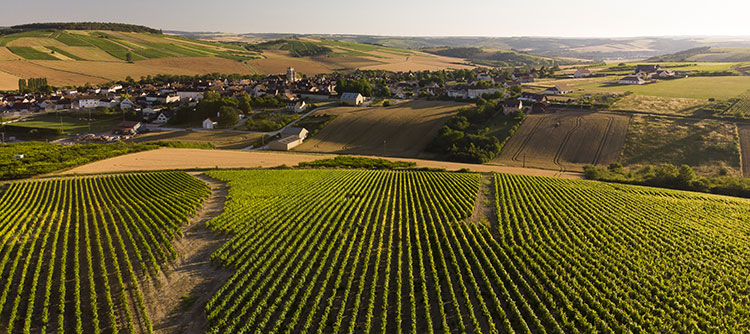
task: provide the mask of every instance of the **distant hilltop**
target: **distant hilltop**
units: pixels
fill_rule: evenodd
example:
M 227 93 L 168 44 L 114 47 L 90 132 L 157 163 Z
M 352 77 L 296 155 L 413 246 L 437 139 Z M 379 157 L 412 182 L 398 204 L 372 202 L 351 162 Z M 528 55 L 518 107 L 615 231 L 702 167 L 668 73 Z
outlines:
M 142 32 L 158 34 L 162 33 L 161 29 L 156 29 L 144 26 L 138 25 L 119 23 L 91 22 L 53 22 L 49 23 L 34 23 L 18 25 L 0 29 L 0 34 L 4 34 L 35 30 L 55 29 L 58 30 L 103 30 L 129 32 Z

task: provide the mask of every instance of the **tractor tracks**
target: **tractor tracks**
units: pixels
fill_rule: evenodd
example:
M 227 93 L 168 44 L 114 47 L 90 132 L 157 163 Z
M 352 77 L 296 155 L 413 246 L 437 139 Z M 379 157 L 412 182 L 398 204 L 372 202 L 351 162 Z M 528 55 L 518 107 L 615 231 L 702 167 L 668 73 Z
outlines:
M 512 161 L 519 161 L 519 157 L 521 154 L 526 148 L 531 139 L 536 132 L 536 131 L 544 120 L 544 118 L 540 117 L 536 122 L 533 127 L 530 131 L 529 133 L 524 139 L 519 147 L 519 148 L 512 157 Z
M 553 162 L 559 169 L 558 175 L 563 175 L 566 171 L 566 167 L 560 161 L 563 153 L 573 133 L 579 128 L 581 124 L 582 118 L 581 116 L 576 116 L 576 123 L 574 127 L 566 134 L 557 151 L 553 160 Z
M 610 132 L 614 121 L 612 117 L 607 117 L 607 125 L 602 139 L 598 146 L 597 150 L 593 159 L 592 162 L 593 165 L 598 165 L 600 160 L 601 154 L 610 136 Z

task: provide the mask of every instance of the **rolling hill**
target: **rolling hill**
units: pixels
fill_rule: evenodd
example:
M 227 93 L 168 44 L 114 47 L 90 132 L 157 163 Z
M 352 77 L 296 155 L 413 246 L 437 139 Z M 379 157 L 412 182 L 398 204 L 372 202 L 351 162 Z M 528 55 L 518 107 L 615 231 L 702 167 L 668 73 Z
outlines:
M 650 58 L 646 61 L 659 62 L 677 62 L 690 61 L 713 62 L 745 62 L 750 61 L 750 48 L 732 47 L 698 47 L 670 54 Z
M 34 24 L 0 29 L 0 90 L 12 90 L 17 88 L 18 78 L 46 77 L 52 86 L 94 84 L 158 74 L 180 74 L 191 75 L 211 73 L 266 74 L 281 73 L 287 66 L 294 66 L 300 73 L 311 74 L 360 69 L 411 70 L 434 70 L 450 68 L 472 68 L 460 59 L 427 54 L 422 52 L 355 43 L 310 38 L 281 40 L 257 45 L 204 41 L 173 35 L 163 34 L 157 30 L 139 26 L 99 23 L 68 24 L 64 23 Z

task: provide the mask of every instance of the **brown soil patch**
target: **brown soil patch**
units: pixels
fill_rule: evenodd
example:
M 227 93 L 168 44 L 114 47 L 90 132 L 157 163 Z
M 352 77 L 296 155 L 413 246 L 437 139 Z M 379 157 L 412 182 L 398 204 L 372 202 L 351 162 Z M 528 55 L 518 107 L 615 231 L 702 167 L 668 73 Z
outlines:
M 423 158 L 434 156 L 424 152 L 425 147 L 437 134 L 441 126 L 465 104 L 449 102 L 425 101 L 414 101 L 387 107 L 364 108 L 360 107 L 342 107 L 323 110 L 318 113 L 333 114 L 338 116 L 317 134 L 295 149 L 297 151 L 327 153 L 376 155 Z
M 0 61 L 5 60 L 19 60 L 22 59 L 18 56 L 14 54 L 8 49 L 5 47 L 0 47 Z
M 556 169 L 564 171 L 569 170 L 581 170 L 583 166 L 589 164 L 606 165 L 617 160 L 624 144 L 629 121 L 629 116 L 572 111 L 562 111 L 556 114 L 530 115 L 524 123 L 506 145 L 500 155 L 493 163 L 506 165 Z
M 472 214 L 468 221 L 474 223 L 482 223 L 487 225 L 487 227 L 493 228 L 497 228 L 498 221 L 495 208 L 494 197 L 494 174 L 482 174 L 478 193 Z
M 744 177 L 750 177 L 750 125 L 740 125 L 738 129 L 739 131 L 740 142 L 741 150 L 741 154 L 742 172 Z
M 230 270 L 210 261 L 210 255 L 228 239 L 212 232 L 205 227 L 205 222 L 222 213 L 228 192 L 225 184 L 198 173 L 193 173 L 193 175 L 207 183 L 211 186 L 212 193 L 197 214 L 182 230 L 183 236 L 174 242 L 179 257 L 172 263 L 165 266 L 166 272 L 161 274 L 150 284 L 144 284 L 144 292 L 155 333 L 204 333 L 208 328 L 203 306 L 232 274 Z
M 111 173 L 135 171 L 173 170 L 223 168 L 264 168 L 277 167 L 282 165 L 295 166 L 304 161 L 307 162 L 327 158 L 334 158 L 335 154 L 319 154 L 288 152 L 257 151 L 253 152 L 226 150 L 214 150 L 163 148 L 161 149 L 135 153 L 103 160 L 57 173 L 54 175 L 73 174 Z M 562 175 L 557 171 L 506 166 L 471 164 L 407 158 L 384 158 L 393 161 L 408 161 L 415 162 L 417 167 L 434 168 L 440 168 L 452 171 L 466 169 L 476 172 L 491 172 L 551 177 L 556 176 L 581 179 L 582 173 L 567 172 Z

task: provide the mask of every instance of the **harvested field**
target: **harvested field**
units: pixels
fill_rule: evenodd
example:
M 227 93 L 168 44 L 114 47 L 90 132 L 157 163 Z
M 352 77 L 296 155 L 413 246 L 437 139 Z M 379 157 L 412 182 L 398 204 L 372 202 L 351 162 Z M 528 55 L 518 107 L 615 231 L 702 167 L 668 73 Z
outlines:
M 716 174 L 721 167 L 726 167 L 734 176 L 739 174 L 740 159 L 736 139 L 736 127 L 734 123 L 716 120 L 701 120 L 653 116 L 633 116 L 626 138 L 621 160 L 624 165 L 640 165 L 670 163 L 678 166 L 684 164 L 691 166 L 700 174 Z
M 359 107 L 342 107 L 322 110 L 317 113 L 333 114 L 338 116 L 317 134 L 294 150 L 298 151 L 328 153 L 377 155 L 404 157 L 430 158 L 434 155 L 423 152 L 424 148 L 437 134 L 441 126 L 465 104 L 450 102 L 424 101 L 416 101 L 397 104 L 390 107 L 363 108 Z
M 141 171 L 218 168 L 262 168 L 277 167 L 282 165 L 295 166 L 302 162 L 308 162 L 320 159 L 333 158 L 335 154 L 317 154 L 290 152 L 215 150 L 164 148 L 120 156 L 103 160 L 57 173 L 61 175 L 128 172 L 126 171 Z M 406 161 L 415 162 L 417 167 L 438 168 L 454 171 L 465 168 L 477 172 L 492 172 L 539 176 L 558 176 L 577 179 L 582 178 L 582 173 L 568 172 L 561 175 L 556 171 L 524 168 L 449 162 L 404 158 L 384 158 L 393 161 Z
M 0 61 L 9 60 L 17 60 L 21 59 L 21 58 L 13 53 L 8 49 L 5 47 L 0 47 Z
M 18 81 L 19 77 L 4 72 L 0 72 L 0 90 L 13 90 L 18 89 Z
M 82 46 L 64 46 L 62 47 L 58 47 L 62 50 L 70 53 L 81 58 L 86 60 L 97 61 L 112 61 L 121 62 L 119 59 L 112 56 L 99 48 Z
M 0 61 L 0 71 L 8 73 L 21 78 L 42 77 L 47 78 L 50 85 L 57 86 L 79 85 L 87 83 L 98 84 L 112 80 L 104 78 L 80 73 L 73 73 L 54 69 L 41 66 L 30 61 Z M 48 61 L 56 64 L 69 63 L 76 63 L 78 62 Z M 17 82 L 10 88 L 11 89 L 17 89 Z M 85 65 L 89 62 L 81 62 Z
M 540 114 L 530 115 L 506 145 L 498 158 L 490 163 L 514 166 L 522 166 L 562 170 L 581 170 L 583 166 L 589 164 L 606 165 L 617 160 L 624 142 L 629 120 L 629 116 L 573 111 L 565 111 L 555 114 Z
M 137 143 L 151 141 L 177 141 L 189 143 L 212 143 L 216 148 L 223 149 L 239 149 L 247 147 L 260 138 L 262 134 L 252 134 L 227 131 L 167 131 L 163 132 L 153 132 L 145 134 L 139 134 L 133 141 Z
M 741 151 L 742 155 L 741 159 L 743 170 L 742 172 L 744 177 L 750 177 L 750 125 L 742 125 L 738 127 L 739 133 Z

